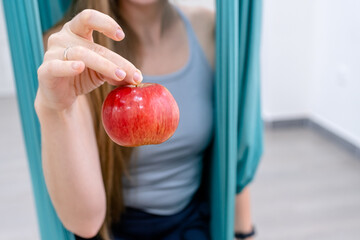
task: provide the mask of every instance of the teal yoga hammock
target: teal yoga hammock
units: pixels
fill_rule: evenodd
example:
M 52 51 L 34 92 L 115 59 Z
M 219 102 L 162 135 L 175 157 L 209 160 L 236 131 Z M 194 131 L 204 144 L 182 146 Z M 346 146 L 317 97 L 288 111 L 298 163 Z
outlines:
M 261 12 L 262 0 L 217 0 L 216 5 L 217 12 L 216 27 L 216 62 L 215 101 L 216 123 L 214 150 L 211 171 L 211 179 L 212 239 L 233 240 L 234 198 L 235 194 L 240 192 L 253 178 L 263 151 L 263 126 L 261 117 L 260 100 L 259 52 L 260 42 Z M 40 130 L 38 121 L 33 106 L 37 88 L 37 69 L 42 61 L 43 52 L 42 33 L 58 21 L 62 16 L 70 2 L 69 0 L 2 0 L 4 8 L 16 84 L 17 96 L 35 200 L 41 239 L 46 240 L 74 240 L 73 234 L 66 230 L 58 218 L 49 198 L 42 171 L 41 159 Z

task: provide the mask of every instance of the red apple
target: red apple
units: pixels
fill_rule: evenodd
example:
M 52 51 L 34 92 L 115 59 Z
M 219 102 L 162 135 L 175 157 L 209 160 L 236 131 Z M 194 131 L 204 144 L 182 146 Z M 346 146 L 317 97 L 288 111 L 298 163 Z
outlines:
M 116 143 L 122 146 L 131 147 L 153 144 L 159 144 L 169 139 L 174 133 L 177 128 L 179 121 L 179 109 L 175 100 L 169 91 L 163 86 L 159 84 L 149 83 L 144 83 L 137 85 L 129 85 L 119 87 L 110 92 L 103 103 L 102 112 L 102 120 L 104 128 L 111 139 Z

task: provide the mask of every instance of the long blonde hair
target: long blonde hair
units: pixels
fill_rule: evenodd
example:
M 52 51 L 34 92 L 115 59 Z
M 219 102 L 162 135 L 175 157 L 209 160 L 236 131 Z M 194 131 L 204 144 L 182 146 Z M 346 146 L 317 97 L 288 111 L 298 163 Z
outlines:
M 103 240 L 110 240 L 111 234 L 111 224 L 120 220 L 120 216 L 124 208 L 122 188 L 122 177 L 126 172 L 132 149 L 119 146 L 113 143 L 107 135 L 101 123 L 101 106 L 107 94 L 115 87 L 105 84 L 88 94 L 88 99 L 93 116 L 98 148 L 99 150 L 102 174 L 104 184 L 106 193 L 106 215 L 105 220 L 99 232 L 100 235 Z M 73 0 L 69 10 L 61 22 L 63 23 L 69 20 L 84 9 L 94 9 L 113 17 L 120 25 L 126 34 L 126 38 L 122 41 L 116 43 L 98 32 L 94 32 L 94 41 L 99 44 L 115 51 L 136 65 L 140 64 L 134 56 L 138 56 L 140 49 L 139 41 L 136 35 L 119 13 L 118 0 Z

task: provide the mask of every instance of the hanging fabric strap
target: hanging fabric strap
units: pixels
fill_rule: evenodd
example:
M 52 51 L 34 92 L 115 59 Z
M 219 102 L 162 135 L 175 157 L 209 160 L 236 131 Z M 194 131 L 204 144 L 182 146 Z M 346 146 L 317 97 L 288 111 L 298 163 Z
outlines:
M 240 193 L 253 179 L 263 151 L 263 127 L 260 108 L 260 68 L 259 61 L 261 9 L 262 0 L 216 0 L 216 70 L 215 93 L 215 119 L 216 123 L 214 149 L 212 165 L 211 199 L 212 219 L 211 226 L 213 239 L 234 239 L 234 216 L 235 194 Z
M 43 58 L 43 46 L 37 0 L 3 0 L 4 9 L 10 46 L 16 86 L 18 102 L 27 155 L 35 201 L 41 239 L 46 240 L 74 240 L 74 235 L 66 230 L 58 218 L 50 200 L 45 183 L 43 174 L 41 161 L 40 132 L 39 123 L 34 108 L 34 101 L 38 87 L 37 70 L 41 63 Z

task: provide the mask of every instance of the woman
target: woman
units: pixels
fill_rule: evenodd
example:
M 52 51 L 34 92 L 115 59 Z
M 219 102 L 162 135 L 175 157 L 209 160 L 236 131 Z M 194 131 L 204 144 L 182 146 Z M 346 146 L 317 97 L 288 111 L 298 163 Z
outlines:
M 45 37 L 48 41 L 43 63 L 38 70 L 39 87 L 35 102 L 35 107 L 41 124 L 43 167 L 47 187 L 57 213 L 66 228 L 83 238 L 90 238 L 99 235 L 104 239 L 209 239 L 208 207 L 198 196 L 204 154 L 212 135 L 212 100 L 214 49 L 214 14 L 204 9 L 181 9 L 164 0 L 78 0 L 73 2 L 67 17 Z M 181 116 L 179 126 L 173 137 L 165 143 L 154 146 L 144 146 L 134 149 L 117 146 L 107 136 L 101 124 L 101 105 L 108 92 L 115 86 L 139 83 L 143 81 L 156 82 L 167 87 L 178 102 Z M 247 189 L 243 196 L 237 197 L 236 231 L 247 232 L 251 230 Z

